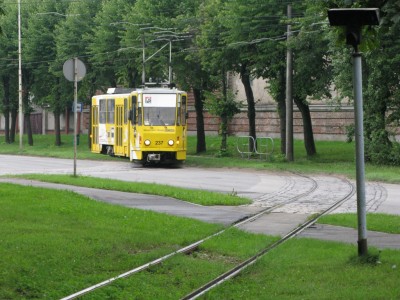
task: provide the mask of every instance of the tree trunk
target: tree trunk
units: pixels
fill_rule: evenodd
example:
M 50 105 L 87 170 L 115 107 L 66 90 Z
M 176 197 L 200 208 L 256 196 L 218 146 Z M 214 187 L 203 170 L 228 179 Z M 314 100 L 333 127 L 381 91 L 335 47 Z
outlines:
M 305 148 L 308 156 L 312 156 L 316 154 L 316 149 L 313 134 L 312 123 L 310 111 L 308 104 L 296 97 L 294 97 L 294 101 L 301 113 L 303 122 L 304 142 Z
M 256 118 L 255 103 L 254 96 L 251 85 L 250 75 L 247 68 L 246 64 L 242 64 L 240 72 L 241 78 L 245 91 L 247 101 L 248 109 L 247 116 L 248 114 L 249 132 L 249 136 L 253 138 L 251 139 L 250 137 L 249 144 L 249 151 L 252 151 L 257 146 L 254 144 L 256 140 L 256 121 L 255 123 Z
M 53 106 L 54 105 L 53 109 L 54 119 L 54 124 L 55 142 L 55 146 L 62 146 L 61 131 L 60 119 L 61 113 L 64 109 L 63 105 L 61 103 L 61 97 L 59 89 L 55 89 Z M 59 80 L 61 79 L 57 79 L 56 85 L 59 85 Z
M 11 143 L 10 136 L 10 85 L 10 80 L 9 76 L 2 76 L 3 88 L 4 93 L 3 104 L 3 112 L 5 119 L 5 129 L 4 127 L 5 135 L 5 143 L 9 144 Z
M 28 138 L 28 144 L 31 146 L 33 146 L 33 136 L 31 123 L 30 118 L 30 112 L 24 114 L 24 123 L 26 131 Z
M 57 146 L 61 146 L 62 143 L 61 138 L 60 120 L 60 112 L 56 110 L 55 112 L 54 110 L 54 114 L 55 132 L 55 145 Z
M 202 90 L 194 88 L 193 89 L 194 96 L 195 102 L 196 120 L 197 138 L 197 142 L 196 153 L 199 153 L 207 151 L 206 150 L 205 130 L 204 125 L 204 114 L 203 116 L 204 100 L 202 94 Z
M 228 119 L 226 115 L 222 113 L 221 118 L 221 134 L 222 136 L 221 145 L 220 149 L 222 153 L 225 153 L 227 149 L 227 135 L 228 123 Z M 222 77 L 222 81 L 223 101 L 227 101 L 227 86 L 226 73 L 224 69 L 222 69 L 221 73 Z
M 225 153 L 227 150 L 227 136 L 228 118 L 225 116 L 221 116 L 221 133 L 222 137 L 220 151 L 221 149 L 221 153 Z
M 281 140 L 280 149 L 282 154 L 286 154 L 286 93 L 285 84 L 286 80 L 285 75 L 285 70 L 283 69 L 279 76 L 279 86 L 280 88 L 277 94 L 275 99 L 277 103 L 278 113 L 280 121 L 280 136 Z
M 31 146 L 33 146 L 33 137 L 31 123 L 30 116 L 31 112 L 31 108 L 29 104 L 29 94 L 27 90 L 25 90 L 23 94 L 23 98 L 24 116 L 24 125 L 26 129 L 26 132 L 28 136 L 28 144 Z
M 136 68 L 132 68 L 129 64 L 127 68 L 128 80 L 128 86 L 129 88 L 133 88 L 137 87 L 138 72 L 137 72 Z M 93 86 L 95 86 L 94 84 Z
M 12 106 L 11 111 L 11 120 L 10 137 L 10 143 L 14 143 L 15 142 L 16 128 L 18 112 L 17 106 Z

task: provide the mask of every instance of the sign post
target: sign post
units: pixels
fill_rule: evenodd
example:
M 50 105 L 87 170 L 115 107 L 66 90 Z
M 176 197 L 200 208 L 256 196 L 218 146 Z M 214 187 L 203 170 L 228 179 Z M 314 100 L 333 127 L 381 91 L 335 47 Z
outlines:
M 363 115 L 362 75 L 361 54 L 358 47 L 361 42 L 361 27 L 366 26 L 379 25 L 379 10 L 376 8 L 352 8 L 348 9 L 330 9 L 328 12 L 329 21 L 331 26 L 342 26 L 346 27 L 346 40 L 347 44 L 353 46 L 354 50 L 352 57 L 353 69 L 353 82 L 354 96 L 355 118 L 356 163 L 356 176 L 357 198 L 358 234 L 358 252 L 359 256 L 364 256 L 368 255 L 367 236 L 366 211 L 365 186 L 364 142 Z
M 74 176 L 76 176 L 77 146 L 77 134 L 78 136 L 77 127 L 77 83 L 83 79 L 86 74 L 86 68 L 83 62 L 77 58 L 73 58 L 66 61 L 63 66 L 63 71 L 65 78 L 69 81 L 74 81 L 74 102 L 73 106 L 74 116 Z

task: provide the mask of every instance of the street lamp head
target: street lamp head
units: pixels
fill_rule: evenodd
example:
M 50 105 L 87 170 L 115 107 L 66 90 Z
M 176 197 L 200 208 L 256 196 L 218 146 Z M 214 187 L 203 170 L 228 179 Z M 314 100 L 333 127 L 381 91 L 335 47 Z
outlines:
M 379 8 L 341 8 L 339 9 L 332 9 L 328 10 L 328 18 L 331 26 L 346 26 L 346 40 L 347 44 L 352 45 L 356 50 L 361 41 L 361 27 L 367 25 L 379 25 Z

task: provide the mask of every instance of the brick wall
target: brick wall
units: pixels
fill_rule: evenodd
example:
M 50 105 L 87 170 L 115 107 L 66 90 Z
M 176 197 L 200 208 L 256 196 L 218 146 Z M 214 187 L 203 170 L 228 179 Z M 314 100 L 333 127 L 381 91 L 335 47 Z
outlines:
M 314 136 L 320 140 L 346 140 L 346 126 L 354 123 L 354 113 L 352 107 L 344 107 L 340 109 L 334 109 L 328 106 L 321 105 L 311 106 L 310 107 Z M 258 136 L 280 137 L 280 120 L 275 106 L 270 106 L 265 108 L 257 108 L 256 113 L 256 132 Z M 229 134 L 236 135 L 248 135 L 248 124 L 247 111 L 242 111 L 233 118 L 229 125 Z M 219 129 L 219 118 L 211 115 L 206 111 L 204 117 L 205 128 L 206 134 L 217 134 Z M 295 138 L 303 138 L 303 124 L 300 112 L 296 110 L 294 112 L 294 132 Z M 190 134 L 196 134 L 196 113 L 193 106 L 189 108 L 188 130 Z

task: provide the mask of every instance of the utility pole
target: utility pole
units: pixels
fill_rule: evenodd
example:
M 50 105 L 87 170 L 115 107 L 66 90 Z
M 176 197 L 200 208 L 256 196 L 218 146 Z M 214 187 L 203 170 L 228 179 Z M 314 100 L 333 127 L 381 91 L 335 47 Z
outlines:
M 170 81 L 167 83 L 171 84 L 172 82 L 172 42 L 170 38 L 169 43 L 169 69 L 168 67 L 169 71 L 169 77 L 168 81 Z
M 287 46 L 287 58 L 286 81 L 286 158 L 289 162 L 294 160 L 293 142 L 293 108 L 292 85 L 293 67 L 292 63 L 293 59 L 292 58 L 292 50 L 289 45 Z M 291 31 L 291 24 L 287 24 L 287 40 L 288 44 L 290 40 L 292 32 Z M 288 4 L 287 9 L 287 18 L 290 19 L 292 18 L 292 8 L 290 4 Z
M 142 54 L 142 82 L 143 88 L 145 85 L 145 63 L 146 59 L 145 54 L 145 33 L 143 33 L 142 38 L 142 49 L 143 47 Z
M 19 65 L 18 72 L 19 86 L 18 90 L 19 98 L 18 106 L 19 110 L 18 118 L 19 130 L 19 149 L 22 150 L 23 148 L 23 128 L 24 124 L 23 120 L 24 114 L 23 116 L 22 94 L 22 57 L 21 36 L 21 2 L 22 1 L 18 0 L 18 49 Z

